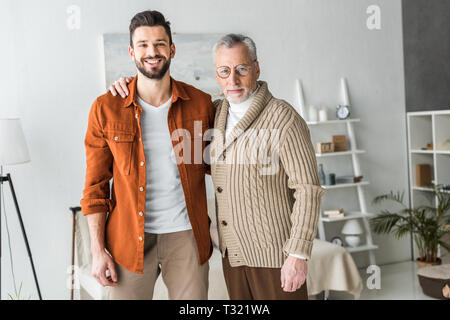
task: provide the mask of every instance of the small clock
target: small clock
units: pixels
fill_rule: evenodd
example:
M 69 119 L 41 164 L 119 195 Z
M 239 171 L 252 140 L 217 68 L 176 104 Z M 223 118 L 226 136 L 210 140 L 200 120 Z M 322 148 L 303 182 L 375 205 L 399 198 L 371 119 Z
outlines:
M 335 236 L 337 237 L 335 237 L 331 239 L 331 243 L 333 243 L 334 244 L 342 247 L 343 245 L 343 240 L 339 237 Z
M 350 115 L 350 109 L 348 105 L 338 105 L 336 108 L 336 115 L 338 119 L 342 120 L 347 119 Z

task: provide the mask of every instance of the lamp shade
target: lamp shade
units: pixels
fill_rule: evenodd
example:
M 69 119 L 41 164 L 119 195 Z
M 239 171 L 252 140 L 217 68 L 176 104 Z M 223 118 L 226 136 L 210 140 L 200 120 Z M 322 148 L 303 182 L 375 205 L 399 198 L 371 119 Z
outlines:
M 353 219 L 346 221 L 341 232 L 346 235 L 359 235 L 363 233 L 363 230 L 360 224 L 357 220 Z
M 24 163 L 31 161 L 21 124 L 20 119 L 5 119 L 0 118 L 0 165 L 10 165 Z

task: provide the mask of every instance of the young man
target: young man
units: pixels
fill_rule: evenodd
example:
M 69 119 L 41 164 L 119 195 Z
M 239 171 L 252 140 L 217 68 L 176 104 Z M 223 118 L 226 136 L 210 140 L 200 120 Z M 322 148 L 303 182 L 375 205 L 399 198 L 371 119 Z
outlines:
M 305 122 L 288 103 L 272 96 L 265 81 L 258 81 L 260 73 L 255 44 L 249 37 L 230 33 L 218 41 L 214 48 L 214 57 L 216 69 L 216 78 L 226 99 L 214 101 L 216 108 L 213 139 L 211 143 L 211 173 L 216 191 L 218 228 L 224 275 L 230 299 L 307 299 L 306 277 L 307 273 L 307 261 L 310 257 L 313 241 L 316 235 L 321 199 L 326 190 L 320 186 L 314 149 L 311 142 L 309 130 Z M 109 89 L 126 96 L 126 79 L 122 78 Z
M 104 286 L 109 286 L 109 299 L 152 299 L 154 284 L 161 271 L 171 299 L 207 299 L 209 262 L 212 251 L 209 230 L 210 221 L 207 214 L 205 183 L 204 178 L 207 168 L 201 156 L 206 145 L 196 138 L 213 125 L 214 109 L 209 95 L 189 85 L 170 78 L 170 63 L 175 54 L 169 22 L 158 11 L 144 11 L 134 16 L 130 25 L 130 39 L 129 54 L 137 66 L 137 75 L 129 84 L 130 93 L 126 100 L 108 93 L 97 98 L 91 107 L 85 141 L 87 166 L 85 186 L 81 203 L 83 214 L 87 216 L 90 232 L 93 261 L 92 274 Z M 113 177 L 112 189 L 109 183 Z

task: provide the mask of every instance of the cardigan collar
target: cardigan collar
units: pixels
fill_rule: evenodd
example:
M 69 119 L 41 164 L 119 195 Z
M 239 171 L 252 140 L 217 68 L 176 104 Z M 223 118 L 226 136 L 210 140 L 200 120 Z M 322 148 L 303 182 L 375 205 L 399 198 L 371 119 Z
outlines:
M 229 135 L 228 139 L 225 139 L 225 131 L 228 114 L 228 110 L 230 106 L 227 99 L 223 99 L 217 120 L 216 130 L 220 130 L 222 134 L 223 143 L 224 147 L 221 153 L 225 150 L 241 135 L 246 131 L 249 127 L 258 117 L 273 97 L 268 88 L 267 82 L 263 81 L 258 81 L 259 87 L 258 91 L 255 96 L 249 108 L 243 117 L 236 125 L 232 130 Z

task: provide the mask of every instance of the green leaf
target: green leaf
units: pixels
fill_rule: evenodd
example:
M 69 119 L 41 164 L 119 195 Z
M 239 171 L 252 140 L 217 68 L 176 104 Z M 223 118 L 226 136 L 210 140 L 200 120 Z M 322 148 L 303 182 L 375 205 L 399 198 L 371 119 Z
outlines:
M 378 204 L 382 202 L 390 200 L 400 204 L 403 206 L 405 206 L 403 203 L 404 192 L 401 193 L 401 195 L 398 191 L 395 195 L 392 190 L 389 192 L 391 193 L 378 196 L 373 199 L 372 204 Z

